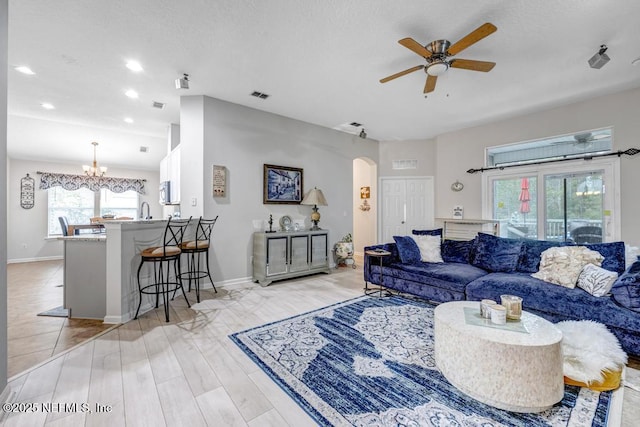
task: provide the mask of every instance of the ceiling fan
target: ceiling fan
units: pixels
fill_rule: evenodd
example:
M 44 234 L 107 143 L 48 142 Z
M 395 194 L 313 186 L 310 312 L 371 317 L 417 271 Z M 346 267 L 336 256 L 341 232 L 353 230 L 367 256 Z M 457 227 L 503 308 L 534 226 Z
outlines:
M 603 133 L 599 133 L 595 134 L 591 132 L 586 132 L 573 135 L 565 139 L 561 139 L 552 143 L 553 144 L 571 144 L 575 146 L 581 146 L 584 148 L 591 148 L 594 141 L 606 139 L 611 137 L 610 131 L 606 131 Z
M 456 43 L 452 44 L 447 40 L 436 40 L 424 46 L 421 45 L 413 39 L 409 37 L 399 40 L 398 43 L 411 50 L 425 59 L 426 65 L 419 65 L 381 79 L 379 83 L 384 83 L 421 69 L 425 70 L 427 77 L 423 93 L 428 93 L 434 90 L 438 76 L 446 72 L 450 67 L 477 71 L 488 72 L 495 66 L 494 62 L 479 61 L 473 60 L 449 58 L 455 55 L 496 31 L 497 27 L 490 23 L 485 23 L 464 37 Z

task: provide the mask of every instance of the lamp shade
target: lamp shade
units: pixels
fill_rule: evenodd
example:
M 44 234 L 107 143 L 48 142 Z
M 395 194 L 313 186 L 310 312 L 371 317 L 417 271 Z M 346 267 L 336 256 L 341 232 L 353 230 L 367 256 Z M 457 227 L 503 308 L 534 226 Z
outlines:
M 316 188 L 310 190 L 301 202 L 302 205 L 307 205 L 328 206 L 327 202 L 321 190 Z

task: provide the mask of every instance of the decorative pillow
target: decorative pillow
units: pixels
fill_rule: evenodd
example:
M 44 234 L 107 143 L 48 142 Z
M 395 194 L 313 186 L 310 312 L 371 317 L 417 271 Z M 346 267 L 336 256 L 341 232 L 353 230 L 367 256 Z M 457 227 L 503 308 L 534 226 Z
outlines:
M 469 263 L 470 253 L 474 240 L 464 241 L 444 240 L 441 245 L 441 255 L 444 262 L 450 262 Z
M 484 233 L 478 233 L 474 245 L 475 252 L 471 264 L 488 271 L 497 272 L 511 272 L 515 271 L 520 255 L 522 247 L 522 243 L 520 240 L 503 238 Z
M 441 240 L 440 236 L 434 235 L 412 235 L 411 237 L 414 239 L 419 249 L 421 257 L 421 261 L 425 262 L 436 263 L 440 263 L 444 262 L 441 256 Z
M 579 276 L 585 265 L 590 263 L 600 267 L 603 259 L 602 255 L 583 246 L 567 246 L 563 247 L 553 247 L 546 250 L 542 253 L 539 272 L 530 275 L 541 280 L 569 288 L 575 288 Z
M 443 231 L 442 227 L 437 229 L 427 230 L 412 230 L 412 234 L 415 235 L 425 235 L 438 236 L 442 236 L 442 231 Z
M 635 262 L 622 274 L 614 284 L 611 290 L 612 296 L 615 301 L 622 306 L 638 312 L 640 312 L 640 259 Z
M 421 257 L 420 250 L 417 244 L 413 238 L 409 236 L 393 236 L 395 242 L 397 247 L 399 256 L 402 263 L 407 264 L 412 264 L 420 261 Z
M 592 295 L 598 297 L 608 294 L 617 278 L 618 274 L 592 264 L 586 264 L 583 268 L 578 278 L 577 285 L 578 287 L 583 289 Z

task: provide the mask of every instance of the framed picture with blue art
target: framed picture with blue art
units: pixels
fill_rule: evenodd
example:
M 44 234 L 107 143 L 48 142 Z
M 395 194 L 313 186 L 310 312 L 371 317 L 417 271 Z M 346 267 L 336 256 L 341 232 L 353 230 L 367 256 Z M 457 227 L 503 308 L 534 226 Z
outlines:
M 303 169 L 283 166 L 264 164 L 263 193 L 263 204 L 299 204 L 303 196 Z

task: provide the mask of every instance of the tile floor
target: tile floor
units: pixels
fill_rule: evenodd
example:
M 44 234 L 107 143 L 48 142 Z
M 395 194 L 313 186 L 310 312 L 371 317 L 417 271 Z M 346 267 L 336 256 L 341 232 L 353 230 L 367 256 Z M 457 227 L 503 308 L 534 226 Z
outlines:
M 189 310 L 181 297 L 171 303 L 171 323 L 165 323 L 162 308 L 150 312 L 67 351 L 63 351 L 38 367 L 13 377 L 10 383 L 14 396 L 12 402 L 51 403 L 61 404 L 48 413 L 42 411 L 4 416 L 0 421 L 7 426 L 77 426 L 204 425 L 227 426 L 310 426 L 316 424 L 301 409 L 226 337 L 231 333 L 362 295 L 362 269 L 341 268 L 329 275 L 322 274 L 275 283 L 265 288 L 251 282 L 219 288 L 218 295 L 209 290 L 203 292 L 202 301 Z M 640 417 L 640 392 L 626 388 L 622 418 L 623 427 L 636 426 Z M 87 403 L 90 413 L 68 405 Z

